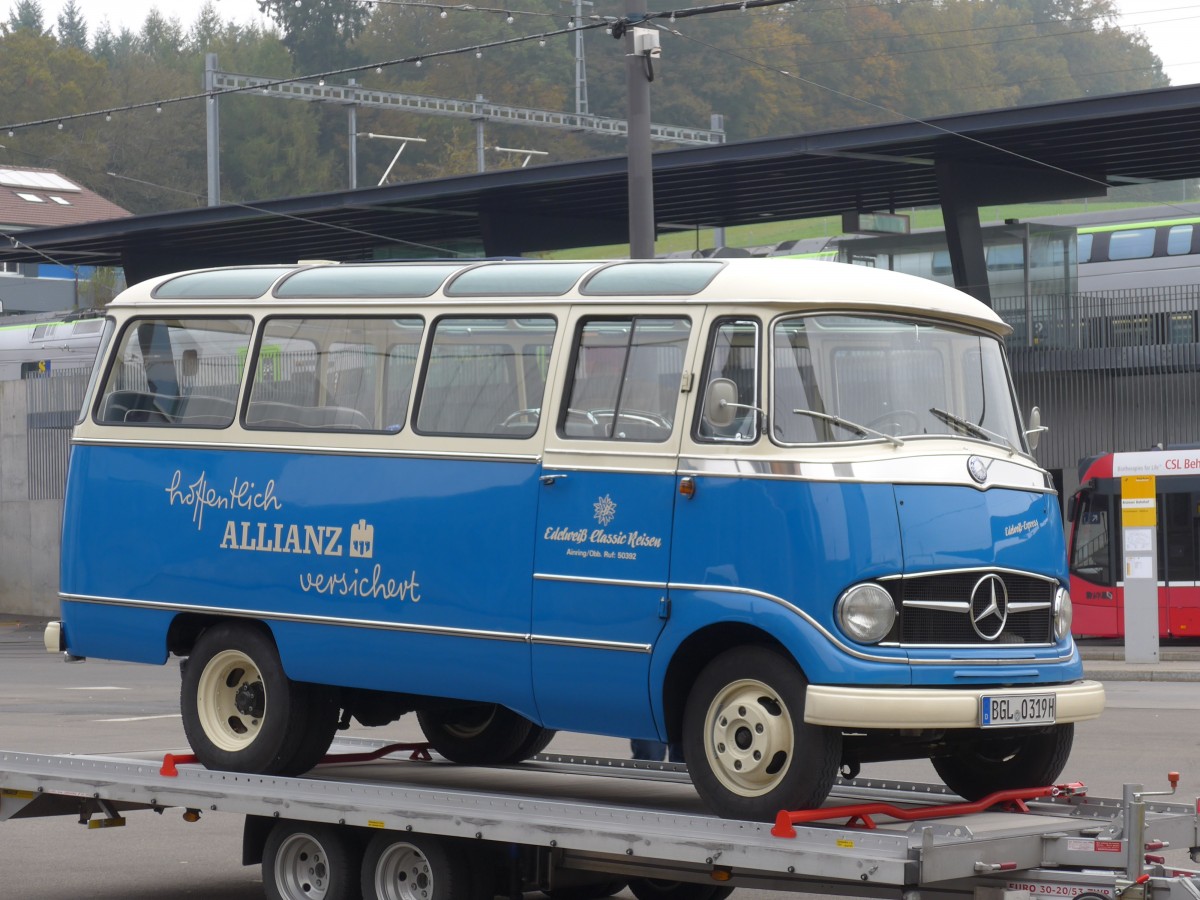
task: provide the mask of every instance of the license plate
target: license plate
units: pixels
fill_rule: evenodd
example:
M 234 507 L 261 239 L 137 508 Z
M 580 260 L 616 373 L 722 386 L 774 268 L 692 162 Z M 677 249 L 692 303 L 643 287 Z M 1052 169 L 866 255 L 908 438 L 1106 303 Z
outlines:
M 1056 720 L 1056 696 L 1052 694 L 1019 694 L 1007 695 L 982 696 L 980 708 L 980 722 L 982 727 L 1053 724 Z

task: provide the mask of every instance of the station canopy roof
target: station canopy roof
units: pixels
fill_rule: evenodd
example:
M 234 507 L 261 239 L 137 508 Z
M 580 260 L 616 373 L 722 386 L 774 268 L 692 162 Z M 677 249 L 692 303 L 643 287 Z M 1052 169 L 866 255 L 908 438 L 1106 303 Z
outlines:
M 936 118 L 660 152 L 653 155 L 656 221 L 660 232 L 836 215 L 849 210 L 890 210 L 950 203 L 953 208 L 1102 195 L 1108 187 L 1200 177 L 1200 84 Z M 299 259 L 361 260 L 389 256 L 440 256 L 468 245 L 492 256 L 627 242 L 626 158 L 621 156 L 242 204 L 232 204 L 22 232 L 0 250 L 0 261 L 55 261 L 66 264 L 124 266 L 130 282 L 164 272 L 226 264 L 293 262 Z

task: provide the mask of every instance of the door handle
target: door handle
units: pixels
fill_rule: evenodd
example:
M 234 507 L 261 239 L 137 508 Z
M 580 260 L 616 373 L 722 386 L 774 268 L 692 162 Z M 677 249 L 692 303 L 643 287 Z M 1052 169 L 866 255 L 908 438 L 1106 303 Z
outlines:
M 565 480 L 568 476 L 565 474 L 542 474 L 539 479 L 542 484 L 548 486 L 552 486 L 557 480 Z

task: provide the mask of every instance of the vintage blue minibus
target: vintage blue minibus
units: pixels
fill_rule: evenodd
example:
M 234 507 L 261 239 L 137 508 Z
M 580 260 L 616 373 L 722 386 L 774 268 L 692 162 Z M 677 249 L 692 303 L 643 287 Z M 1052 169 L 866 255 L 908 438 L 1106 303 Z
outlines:
M 60 620 L 47 629 L 47 647 L 72 655 L 159 664 L 181 655 L 183 726 L 197 758 L 210 768 L 297 774 L 320 762 L 340 724 L 384 725 L 413 712 L 434 751 L 459 764 L 511 764 L 541 751 L 556 730 L 681 742 L 694 786 L 721 816 L 758 820 L 824 801 L 837 775 L 881 759 L 928 758 L 951 789 L 971 799 L 1007 787 L 1052 783 L 1068 758 L 1075 723 L 1101 714 L 1103 687 L 1085 679 L 1073 638 L 1060 506 L 1016 406 L 1002 342 L 1007 327 L 989 308 L 952 288 L 898 273 L 799 260 L 709 259 L 593 262 L 507 261 L 273 265 L 184 272 L 133 285 L 109 306 L 99 361 L 73 439 L 64 516 Z

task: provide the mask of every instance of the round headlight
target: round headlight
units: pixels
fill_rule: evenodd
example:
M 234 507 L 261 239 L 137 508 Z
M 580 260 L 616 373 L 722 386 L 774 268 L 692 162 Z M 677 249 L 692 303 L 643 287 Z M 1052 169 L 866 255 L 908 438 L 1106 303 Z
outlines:
M 875 583 L 869 582 L 852 586 L 842 593 L 837 602 L 836 614 L 839 625 L 848 636 L 861 643 L 877 643 L 889 633 L 895 621 L 896 611 L 891 595 L 881 586 Z
M 1056 640 L 1062 640 L 1070 634 L 1073 615 L 1072 603 L 1068 589 L 1060 586 L 1055 593 L 1053 609 L 1053 619 L 1054 635 Z

